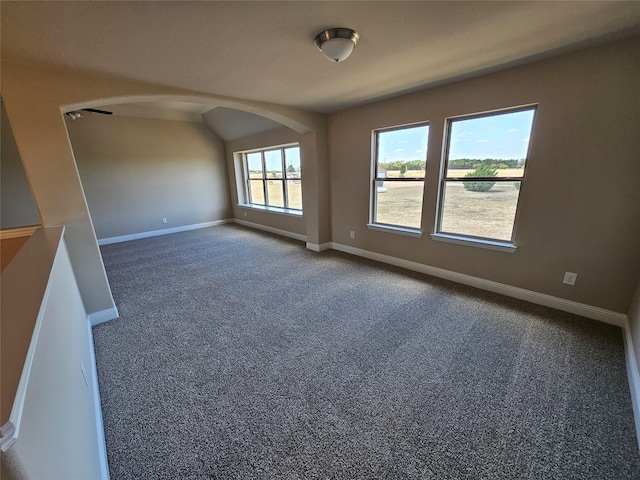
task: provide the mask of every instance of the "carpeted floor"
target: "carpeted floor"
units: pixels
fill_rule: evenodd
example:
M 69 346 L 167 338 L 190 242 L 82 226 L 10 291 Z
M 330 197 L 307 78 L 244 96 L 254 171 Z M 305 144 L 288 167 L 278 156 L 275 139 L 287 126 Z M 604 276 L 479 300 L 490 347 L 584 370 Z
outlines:
M 591 320 L 333 252 L 313 253 L 300 243 L 229 225 L 101 247 L 121 318 L 93 328 L 111 479 L 640 479 L 640 463 L 625 368 L 621 329 Z

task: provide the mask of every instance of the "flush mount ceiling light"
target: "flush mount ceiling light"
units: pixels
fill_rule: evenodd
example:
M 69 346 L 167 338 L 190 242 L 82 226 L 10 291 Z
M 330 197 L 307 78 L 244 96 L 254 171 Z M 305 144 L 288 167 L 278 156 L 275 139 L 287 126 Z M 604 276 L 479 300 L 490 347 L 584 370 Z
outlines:
M 359 39 L 359 34 L 352 29 L 344 28 L 331 28 L 320 33 L 314 38 L 314 43 L 323 54 L 332 62 L 339 62 L 344 60 L 351 54 Z

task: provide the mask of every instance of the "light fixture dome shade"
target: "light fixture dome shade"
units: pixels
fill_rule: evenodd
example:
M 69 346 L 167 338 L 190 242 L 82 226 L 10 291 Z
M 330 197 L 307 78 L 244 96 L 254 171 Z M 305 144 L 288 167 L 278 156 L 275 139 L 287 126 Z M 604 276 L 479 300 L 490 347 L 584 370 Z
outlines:
M 337 62 L 341 61 L 350 56 L 355 46 L 350 39 L 340 38 L 333 38 L 322 43 L 322 52 L 329 60 Z
M 316 36 L 314 42 L 318 49 L 332 62 L 339 62 L 344 60 L 349 57 L 356 45 L 360 35 L 352 29 L 344 28 L 333 28 L 324 31 Z

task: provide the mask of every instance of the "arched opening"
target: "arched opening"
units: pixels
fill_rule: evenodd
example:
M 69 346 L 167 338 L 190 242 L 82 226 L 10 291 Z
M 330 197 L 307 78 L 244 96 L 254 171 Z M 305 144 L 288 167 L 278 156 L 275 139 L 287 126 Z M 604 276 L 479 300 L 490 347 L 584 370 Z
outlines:
M 234 163 L 234 152 L 286 143 L 302 143 L 302 134 L 309 129 L 294 121 L 283 122 L 282 115 L 270 114 L 273 119 L 254 112 L 254 108 L 237 109 L 237 103 L 202 101 L 196 103 L 194 98 L 154 96 L 104 100 L 64 107 L 66 127 L 97 241 L 101 244 L 178 231 L 225 222 L 241 217 L 241 221 L 260 228 L 274 229 L 298 238 L 306 239 L 305 219 L 301 216 L 288 218 L 270 216 L 263 211 L 239 211 L 238 206 L 243 204 L 242 175 Z M 314 145 L 307 142 L 302 148 L 307 163 L 315 157 Z M 313 172 L 313 165 L 308 163 L 304 169 Z
M 154 102 L 187 102 L 216 107 L 224 107 L 262 116 L 285 126 L 301 135 L 301 144 L 305 152 L 305 208 L 304 223 L 307 235 L 307 242 L 315 245 L 326 244 L 330 239 L 329 202 L 328 192 L 327 137 L 326 116 L 297 110 L 283 106 L 263 104 L 237 99 L 205 94 L 195 94 L 177 89 L 65 70 L 11 63 L 3 64 L 3 97 L 20 156 L 44 226 L 66 225 L 65 238 L 86 309 L 92 322 L 105 321 L 118 316 L 103 265 L 94 228 L 71 145 L 64 114 L 71 111 L 127 103 Z

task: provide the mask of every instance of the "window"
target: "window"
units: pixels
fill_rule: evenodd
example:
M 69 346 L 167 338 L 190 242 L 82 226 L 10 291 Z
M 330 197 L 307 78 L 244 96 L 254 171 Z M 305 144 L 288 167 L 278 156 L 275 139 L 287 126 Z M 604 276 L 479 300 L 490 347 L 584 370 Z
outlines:
M 427 146 L 429 129 L 428 124 L 423 123 L 378 130 L 374 131 L 374 169 L 371 198 L 371 226 L 389 226 L 407 230 L 419 231 L 421 224 Z
M 523 186 L 528 149 L 536 107 L 530 106 L 517 109 L 449 119 L 447 125 L 445 154 L 440 192 L 440 203 L 436 234 L 449 235 L 480 243 L 513 246 L 519 196 Z
M 288 145 L 243 153 L 245 177 L 248 203 L 254 205 L 300 211 L 302 210 L 302 196 L 300 150 L 298 145 Z

